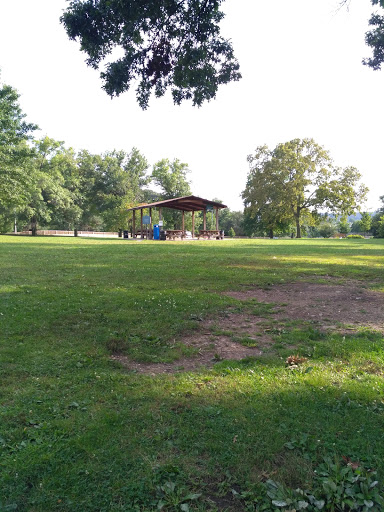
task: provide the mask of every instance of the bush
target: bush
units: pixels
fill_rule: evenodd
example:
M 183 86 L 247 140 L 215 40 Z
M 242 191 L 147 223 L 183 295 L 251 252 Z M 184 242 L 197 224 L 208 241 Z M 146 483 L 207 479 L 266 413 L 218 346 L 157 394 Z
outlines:
M 347 235 L 347 237 L 345 238 L 352 239 L 364 239 L 365 237 L 361 235 L 357 234 L 353 234 L 351 235 Z
M 232 226 L 231 228 L 230 228 L 228 233 L 229 237 L 233 238 L 237 235 L 236 234 L 234 230 Z

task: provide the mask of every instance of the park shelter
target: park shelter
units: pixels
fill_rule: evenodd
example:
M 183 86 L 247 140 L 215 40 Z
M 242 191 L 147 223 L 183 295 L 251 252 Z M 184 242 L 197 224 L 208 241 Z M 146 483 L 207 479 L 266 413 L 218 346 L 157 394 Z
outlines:
M 160 222 L 162 219 L 162 212 L 163 208 L 168 208 L 180 211 L 182 212 L 182 229 L 180 230 L 182 239 L 185 234 L 185 212 L 192 212 L 192 233 L 195 234 L 195 212 L 203 211 L 203 230 L 200 231 L 201 234 L 205 233 L 209 233 L 206 229 L 206 217 L 207 211 L 215 212 L 216 224 L 216 231 L 219 231 L 219 210 L 228 207 L 221 203 L 205 199 L 192 195 L 189 196 L 179 197 L 151 203 L 147 204 L 142 204 L 129 209 L 128 211 L 132 211 L 132 235 L 135 239 L 138 233 L 140 233 L 142 237 L 144 232 L 143 223 L 143 210 L 148 209 L 149 211 L 149 233 L 148 238 L 153 239 L 152 213 L 152 209 L 158 209 Z M 140 212 L 140 219 L 136 218 L 136 212 Z M 136 229 L 140 222 L 140 230 Z

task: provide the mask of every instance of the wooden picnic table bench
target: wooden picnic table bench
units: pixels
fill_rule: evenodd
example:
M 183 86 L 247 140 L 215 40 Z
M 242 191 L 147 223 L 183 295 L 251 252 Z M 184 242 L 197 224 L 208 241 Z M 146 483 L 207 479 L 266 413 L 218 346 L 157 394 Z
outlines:
M 223 234 L 224 233 L 219 230 L 200 230 L 198 237 L 198 238 L 203 237 L 201 238 L 206 238 L 211 239 L 211 237 L 213 237 L 217 239 L 222 239 L 224 238 Z
M 166 238 L 174 240 L 175 238 L 179 238 L 183 239 L 185 236 L 185 231 L 183 230 L 168 230 L 167 228 L 166 233 Z
M 140 237 L 149 238 L 151 235 L 151 231 L 149 229 L 145 229 L 141 230 L 139 229 L 135 231 L 135 235 L 136 237 Z

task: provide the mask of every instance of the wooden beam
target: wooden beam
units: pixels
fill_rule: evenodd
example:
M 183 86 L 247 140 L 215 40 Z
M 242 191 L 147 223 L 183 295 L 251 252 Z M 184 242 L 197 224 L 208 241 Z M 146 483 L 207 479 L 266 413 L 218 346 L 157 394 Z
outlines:
M 206 227 L 206 209 L 204 209 L 203 212 L 203 230 L 204 230 L 208 229 Z
M 183 209 L 182 214 L 182 229 L 184 232 L 185 228 L 185 213 Z
M 140 210 L 141 218 L 141 239 L 145 238 L 144 237 L 143 230 L 143 209 Z
M 218 209 L 216 206 L 215 210 L 216 218 L 216 229 L 218 232 L 219 228 L 219 222 Z
M 149 239 L 153 239 L 152 221 L 152 208 L 149 208 L 150 225 L 149 226 Z
M 196 237 L 195 236 L 195 211 L 192 211 L 192 238 Z
M 134 209 L 133 211 L 132 224 L 133 234 L 133 238 L 136 238 L 136 234 L 135 221 L 135 213 L 136 213 Z

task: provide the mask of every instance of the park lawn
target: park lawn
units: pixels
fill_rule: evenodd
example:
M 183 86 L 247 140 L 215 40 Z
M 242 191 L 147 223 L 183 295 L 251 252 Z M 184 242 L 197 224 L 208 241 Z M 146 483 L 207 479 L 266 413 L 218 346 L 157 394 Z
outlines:
M 111 357 L 110 345 L 122 340 L 126 355 L 141 362 L 173 362 L 182 357 L 195 357 L 194 350 L 182 342 L 187 334 L 197 332 L 205 320 L 233 308 L 249 307 L 223 292 L 304 280 L 364 281 L 367 287 L 384 293 L 384 240 L 253 240 L 185 242 L 160 242 L 69 238 L 1 236 L 0 241 L 0 511 L 174 511 L 259 510 L 256 500 L 265 498 L 263 481 L 270 478 L 290 489 L 312 487 L 316 467 L 328 456 L 339 465 L 344 457 L 378 473 L 381 482 L 384 474 L 384 341 L 382 333 L 361 326 L 360 332 L 342 335 L 332 331 L 325 335 L 312 329 L 287 331 L 267 355 L 240 361 L 220 361 L 211 369 L 152 376 L 129 371 Z M 288 343 L 309 360 L 293 371 L 285 367 Z

